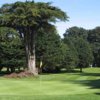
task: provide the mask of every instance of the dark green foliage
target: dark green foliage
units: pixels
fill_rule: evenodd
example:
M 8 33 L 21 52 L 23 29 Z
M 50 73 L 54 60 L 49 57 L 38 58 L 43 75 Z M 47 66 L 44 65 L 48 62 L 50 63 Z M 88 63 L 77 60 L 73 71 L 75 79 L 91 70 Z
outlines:
M 87 67 L 91 65 L 96 66 L 100 66 L 100 27 L 98 27 L 92 30 L 86 30 L 77 26 L 70 28 L 65 32 L 63 41 L 57 33 L 55 27 L 52 23 L 53 22 L 54 23 L 58 21 L 58 20 L 65 21 L 66 21 L 68 17 L 67 16 L 65 12 L 64 12 L 60 9 L 51 5 L 51 3 L 33 2 L 28 1 L 26 2 L 18 2 L 11 4 L 7 4 L 3 5 L 0 9 L 0 61 L 0 66 L 9 67 L 14 67 L 24 66 L 26 65 L 25 61 L 25 57 L 24 46 L 26 50 L 26 56 L 27 64 L 29 71 L 35 75 L 37 73 L 35 63 L 35 53 L 36 53 L 37 67 L 46 71 L 50 72 L 55 71 L 53 72 L 58 71 L 62 68 L 66 68 L 68 70 L 72 69 L 76 67 L 80 67 L 81 71 L 83 67 Z M 12 29 L 7 28 L 7 27 L 14 28 L 14 29 Z M 6 28 L 1 27 L 6 26 Z M 15 29 L 14 31 L 15 28 L 17 31 L 16 33 Z M 21 40 L 19 38 L 20 36 Z M 36 47 L 36 51 L 35 50 Z
M 92 48 L 93 55 L 94 57 L 93 66 L 95 66 L 100 67 L 100 27 L 96 27 L 95 29 L 91 30 L 88 31 L 88 40 Z
M 75 27 L 72 27 L 66 30 L 66 31 L 64 35 L 64 37 L 68 37 L 66 36 L 70 37 L 74 37 L 75 39 L 79 37 L 84 39 L 87 40 L 88 32 L 88 31 L 83 28 L 74 26 Z
M 78 54 L 79 61 L 78 66 L 81 67 L 89 67 L 89 65 L 91 65 L 93 60 L 93 56 L 91 50 L 91 49 L 88 42 L 81 38 L 77 38 L 77 41 L 75 42 L 75 46 L 77 50 Z
M 18 34 L 17 36 L 17 32 L 12 29 L 11 29 L 4 27 L 5 28 L 1 27 L 0 30 L 0 65 L 1 69 L 2 67 L 13 68 L 17 67 L 15 68 L 24 67 L 25 65 L 25 53 L 23 48 L 24 48 L 21 41 L 20 40 Z
M 65 44 L 67 47 L 67 49 L 64 55 L 65 55 L 65 60 L 64 58 L 63 64 L 64 68 L 66 68 L 68 70 L 74 69 L 77 65 L 78 61 L 78 56 L 77 51 L 75 47 L 71 38 L 65 37 L 67 38 L 63 38 L 65 39 L 63 40 Z
M 80 67 L 80 68 L 82 72 L 82 68 L 85 67 L 89 67 L 89 65 L 91 65 L 93 60 L 93 56 L 91 47 L 87 40 L 88 35 L 88 31 L 82 28 L 74 27 L 70 28 L 69 28 L 64 35 L 64 42 L 68 45 L 69 45 L 71 51 L 75 52 L 74 53 L 73 56 L 74 54 L 73 58 L 77 57 L 75 58 L 77 58 L 76 62 L 77 60 L 76 66 Z M 74 60 L 75 62 L 75 59 Z
M 69 71 L 75 68 L 76 66 L 77 61 L 76 63 L 77 58 L 75 54 L 74 56 L 74 52 L 71 50 L 67 50 L 65 54 L 65 57 L 62 63 L 63 68 L 67 69 L 67 71 Z
M 60 9 L 51 5 L 51 3 L 36 2 L 32 2 L 28 1 L 29 2 L 18 2 L 11 4 L 7 4 L 3 5 L 0 9 L 0 26 L 2 26 L 11 27 L 16 29 L 20 35 L 20 36 L 24 41 L 26 52 L 27 65 L 28 69 L 32 74 L 37 75 L 38 73 L 35 64 L 35 37 L 38 32 L 42 29 L 46 31 L 46 33 L 50 30 L 51 30 L 53 26 L 51 22 L 57 22 L 58 20 L 62 21 L 66 21 L 68 17 L 67 16 L 65 12 L 64 12 Z
M 55 30 L 55 28 L 53 31 L 46 33 L 44 32 L 43 34 L 42 31 L 38 34 L 36 46 L 36 50 L 37 58 L 38 62 L 41 62 L 41 60 L 43 65 L 42 68 L 44 70 L 50 72 L 55 71 L 53 72 L 58 71 L 61 69 L 61 65 L 63 57 L 63 55 L 62 42 L 60 38 L 60 37 Z

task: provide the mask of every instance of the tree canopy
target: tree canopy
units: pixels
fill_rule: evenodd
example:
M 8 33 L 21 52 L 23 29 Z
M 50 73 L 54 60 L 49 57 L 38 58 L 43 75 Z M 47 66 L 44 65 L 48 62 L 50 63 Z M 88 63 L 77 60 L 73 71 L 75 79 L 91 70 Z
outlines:
M 11 4 L 4 4 L 0 9 L 0 26 L 4 26 L 13 28 L 17 30 L 20 35 L 20 36 L 24 41 L 26 50 L 26 54 L 28 70 L 35 75 L 37 75 L 38 72 L 35 65 L 35 36 L 38 32 L 39 30 L 43 29 L 48 32 L 54 25 L 53 26 L 52 22 L 54 23 L 59 20 L 64 21 L 66 21 L 68 17 L 67 16 L 65 12 L 64 12 L 60 9 L 56 7 L 51 5 L 51 3 L 37 2 L 31 2 L 27 1 L 29 2 L 18 2 Z

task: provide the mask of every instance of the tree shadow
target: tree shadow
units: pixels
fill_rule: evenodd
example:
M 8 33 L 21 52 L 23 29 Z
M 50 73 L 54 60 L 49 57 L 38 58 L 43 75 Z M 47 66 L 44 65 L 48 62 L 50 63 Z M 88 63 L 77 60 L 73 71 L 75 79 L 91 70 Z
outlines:
M 95 93 L 96 95 L 100 95 L 100 93 Z
M 100 73 L 88 73 L 84 72 L 79 74 L 82 76 L 100 76 Z
M 88 86 L 90 86 L 91 89 L 100 89 L 100 79 L 96 80 L 80 80 L 72 81 L 77 84 L 82 84 Z
M 79 75 L 80 76 L 80 79 L 73 80 L 75 79 L 71 80 L 63 80 L 63 82 L 68 82 L 68 81 L 74 84 L 79 84 L 85 86 L 89 86 L 91 90 L 92 89 L 97 89 L 99 91 L 100 89 L 100 73 L 93 73 L 83 72 L 81 73 L 75 73 L 75 75 Z M 85 76 L 89 76 L 90 79 L 86 78 L 88 79 L 84 79 L 84 78 L 81 80 L 81 77 L 84 77 Z M 100 92 L 99 92 L 96 93 L 93 94 L 100 95 Z M 93 76 L 93 80 L 92 78 Z

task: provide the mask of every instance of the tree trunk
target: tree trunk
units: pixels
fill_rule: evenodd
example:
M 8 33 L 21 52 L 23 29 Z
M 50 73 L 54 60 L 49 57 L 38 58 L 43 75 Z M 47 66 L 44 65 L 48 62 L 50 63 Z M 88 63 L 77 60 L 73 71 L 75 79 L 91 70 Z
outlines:
M 80 70 L 81 74 L 83 72 L 82 67 L 81 65 Z
M 7 67 L 7 73 L 10 73 L 10 69 L 11 68 Z
M 40 61 L 39 70 L 40 75 L 42 72 L 42 67 L 43 63 L 41 59 Z
M 35 76 L 39 75 L 38 74 L 38 71 L 36 67 L 36 63 L 35 54 L 35 33 L 31 32 L 29 28 L 28 34 L 27 32 L 25 35 L 25 41 L 26 55 L 26 59 L 27 63 L 28 71 Z
M 15 67 L 10 67 L 11 71 L 11 73 L 15 72 Z
M 33 74 L 35 76 L 39 75 L 38 74 L 38 71 L 36 67 L 35 57 L 35 53 L 34 55 L 29 55 L 28 62 L 28 68 L 29 72 Z

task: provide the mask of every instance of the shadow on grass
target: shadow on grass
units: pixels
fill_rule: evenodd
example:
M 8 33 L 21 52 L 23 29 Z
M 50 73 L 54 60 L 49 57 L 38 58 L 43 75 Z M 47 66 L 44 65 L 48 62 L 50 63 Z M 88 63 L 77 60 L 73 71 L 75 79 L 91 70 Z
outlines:
M 82 76 L 100 76 L 100 73 L 88 73 L 84 72 L 79 74 Z
M 90 86 L 90 89 L 96 89 L 100 90 L 100 79 L 96 79 L 98 80 L 89 80 L 85 82 L 81 82 L 81 84 L 88 86 Z M 100 95 L 100 93 L 95 93 L 96 95 Z
M 85 86 L 89 86 L 91 90 L 92 89 L 98 89 L 99 92 L 100 88 L 100 73 L 92 73 L 84 72 L 82 73 L 77 73 L 74 75 L 79 75 L 80 77 L 80 79 L 78 80 L 76 79 L 75 81 L 74 79 L 70 81 L 70 79 L 69 82 L 70 82 L 74 84 L 79 84 Z M 88 78 L 86 79 L 81 80 L 81 76 L 82 78 L 84 76 L 89 76 L 90 77 L 90 81 Z M 96 93 L 93 94 L 100 95 L 100 92 Z M 66 80 L 64 81 L 62 82 L 67 82 L 69 81 L 68 80 Z M 93 76 L 93 80 L 92 78 Z M 96 78 L 97 77 L 99 78 Z
M 100 79 L 96 80 L 88 80 L 76 81 L 75 83 L 81 84 L 85 85 L 90 86 L 91 89 L 100 89 Z
M 100 95 L 100 93 L 95 93 L 96 95 Z
M 79 84 L 85 86 L 89 86 L 91 90 L 92 89 L 97 89 L 97 93 L 95 93 L 93 94 L 100 95 L 100 92 L 98 92 L 100 89 L 100 79 L 96 79 L 98 80 L 82 80 L 70 81 L 68 82 L 75 84 Z

